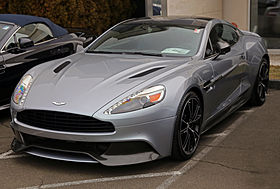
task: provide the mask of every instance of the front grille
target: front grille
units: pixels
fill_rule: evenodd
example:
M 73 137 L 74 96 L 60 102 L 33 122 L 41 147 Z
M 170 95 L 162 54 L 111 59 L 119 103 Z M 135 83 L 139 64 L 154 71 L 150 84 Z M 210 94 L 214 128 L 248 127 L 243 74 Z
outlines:
M 17 113 L 17 120 L 25 124 L 36 127 L 46 129 L 59 131 L 74 132 L 114 132 L 115 129 L 112 123 L 108 122 L 101 121 L 92 117 L 76 114 L 60 112 L 53 111 L 33 110 L 26 110 Z

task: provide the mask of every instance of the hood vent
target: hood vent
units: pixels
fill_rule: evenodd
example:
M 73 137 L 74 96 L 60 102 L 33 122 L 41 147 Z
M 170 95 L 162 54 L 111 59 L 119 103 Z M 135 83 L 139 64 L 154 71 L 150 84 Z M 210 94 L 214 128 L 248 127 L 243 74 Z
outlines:
M 157 68 L 153 68 L 145 71 L 137 74 L 133 76 L 130 77 L 130 79 L 135 78 L 143 77 L 144 76 L 152 73 L 161 69 L 166 68 L 164 67 L 155 67 Z
M 69 61 L 67 61 L 63 63 L 54 69 L 54 72 L 57 73 L 61 71 L 63 69 L 72 62 Z

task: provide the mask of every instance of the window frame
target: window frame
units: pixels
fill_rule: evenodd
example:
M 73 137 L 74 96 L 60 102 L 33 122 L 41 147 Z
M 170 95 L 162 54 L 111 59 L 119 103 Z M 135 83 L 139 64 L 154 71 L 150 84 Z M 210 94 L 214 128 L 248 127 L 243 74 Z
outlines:
M 204 59 L 208 59 L 216 55 L 218 53 L 214 53 L 208 56 L 206 56 L 207 45 L 209 42 L 211 50 L 213 53 L 213 48 L 212 43 L 210 37 L 209 37 L 207 41 L 206 47 L 204 55 Z
M 42 24 L 49 28 L 50 31 L 53 36 L 53 32 L 51 28 L 46 24 L 42 22 L 33 22 L 35 23 L 31 23 L 26 25 L 22 27 L 18 27 L 8 39 L 7 39 L 0 52 L 3 53 L 3 52 L 7 52 L 7 48 L 6 50 L 5 48 L 10 40 L 13 38 L 17 41 L 18 39 L 16 37 L 16 33 L 22 28 L 28 25 L 35 24 Z M 34 46 L 40 45 L 47 42 L 51 41 L 58 38 L 54 37 L 53 37 L 50 39 L 45 41 L 34 43 Z
M 207 59 L 214 57 L 213 56 L 217 54 L 218 53 L 213 53 L 212 55 L 208 56 L 206 56 L 207 45 L 209 41 L 213 52 L 213 47 L 212 42 L 210 38 L 210 35 L 212 31 L 214 28 L 215 27 L 218 25 L 225 25 L 231 27 L 235 33 L 236 33 L 238 37 L 237 41 L 234 44 L 230 45 L 229 43 L 230 47 L 231 47 L 235 46 L 239 41 L 242 34 L 242 33 L 239 29 L 228 23 L 216 23 L 211 29 L 208 36 L 207 42 L 204 53 L 203 57 L 205 58 L 203 58 L 204 60 Z M 225 42 L 227 42 L 226 40 Z
M 6 50 L 4 50 L 5 47 L 10 39 L 14 37 L 15 33 L 22 27 L 20 27 L 12 23 L 6 23 L 9 24 L 13 25 L 13 29 L 11 29 L 15 31 L 11 31 L 12 33 L 5 41 L 1 47 L 0 53 L 6 52 Z M 6 22 L 2 22 L 0 23 L 4 23 Z
M 235 45 L 237 42 L 238 44 L 238 42 L 240 38 L 239 32 L 238 31 L 237 33 L 238 29 L 231 25 L 229 24 L 221 23 L 219 24 L 227 26 L 232 29 L 232 32 L 233 30 L 238 38 L 237 41 L 233 44 L 232 45 L 230 44 L 229 43 L 230 47 L 231 47 Z
M 55 39 L 55 37 L 54 37 L 52 29 L 45 23 L 41 22 L 33 22 L 35 23 L 31 23 L 26 25 L 22 27 L 20 27 L 20 28 L 17 32 L 21 29 L 29 25 L 36 24 L 36 25 L 41 24 L 47 27 L 51 33 L 52 34 L 52 38 L 48 40 L 40 42 L 36 42 L 36 44 L 34 41 L 34 45 L 36 45 L 44 43 L 51 40 Z M 34 32 L 33 30 L 32 35 Z M 15 32 L 14 36 L 16 34 Z

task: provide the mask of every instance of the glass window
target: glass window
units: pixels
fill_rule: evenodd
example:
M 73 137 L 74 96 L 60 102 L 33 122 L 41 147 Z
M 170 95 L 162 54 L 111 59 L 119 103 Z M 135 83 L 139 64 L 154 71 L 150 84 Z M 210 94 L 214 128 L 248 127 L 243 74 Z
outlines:
M 49 40 L 53 38 L 53 35 L 49 27 L 44 24 L 40 23 L 33 23 L 35 24 L 30 24 L 23 27 L 17 31 L 15 35 L 11 38 L 10 39 L 4 48 L 4 50 L 7 50 L 18 46 L 18 39 L 23 37 L 27 37 L 31 39 L 35 44 Z
M 38 23 L 40 24 L 36 24 L 36 28 L 35 29 L 31 35 L 29 37 L 33 40 L 35 44 L 38 43 L 49 40 L 53 38 L 53 35 L 49 27 L 44 24 Z
M 15 38 L 13 35 L 9 40 L 4 48 L 4 50 L 12 49 L 13 48 L 17 47 L 17 43 L 15 42 Z
M 221 25 L 223 26 L 223 30 L 221 38 L 225 41 L 229 43 L 231 46 L 235 44 L 238 41 L 239 37 L 234 28 L 228 25 Z
M 6 24 L 0 24 L 0 39 L 1 39 L 9 32 L 12 27 L 12 25 Z
M 219 53 L 219 47 L 218 43 L 219 41 L 223 41 L 221 37 L 222 35 L 223 30 L 222 30 L 223 28 L 221 24 L 217 24 L 217 25 L 213 27 L 210 33 L 209 39 L 210 39 L 212 46 L 212 52 L 213 54 L 218 53 Z
M 161 0 L 153 0 L 153 6 L 152 4 L 153 8 L 153 14 L 154 16 L 158 15 L 162 15 L 162 9 Z
M 235 44 L 238 41 L 239 37 L 235 29 L 229 25 L 223 24 L 216 24 L 212 29 L 210 33 L 210 40 L 212 44 L 212 51 L 214 54 L 219 52 L 219 47 L 218 42 L 226 42 L 231 46 Z
M 228 25 L 224 24 L 218 24 L 214 26 L 210 34 L 211 42 L 214 43 L 215 43 L 219 41 L 224 41 L 228 43 L 232 46 L 233 45 L 238 41 L 239 37 L 234 28 Z
M 30 24 L 23 27 L 16 33 L 16 38 L 18 39 L 22 37 L 28 37 L 32 40 L 33 40 L 35 44 L 38 43 L 48 40 L 53 38 L 53 35 L 49 27 L 44 24 L 40 23 L 36 24 Z
M 280 46 L 280 0 L 251 0 L 251 15 L 250 26 L 250 30 L 257 33 L 264 38 L 267 44 L 267 47 L 271 49 L 278 48 L 279 50 Z
M 146 14 L 146 16 L 159 16 L 157 15 L 163 16 L 167 16 L 167 0 L 145 0 Z
M 203 33 L 203 29 L 194 28 L 193 26 L 179 25 L 172 25 L 157 23 L 131 23 L 129 24 L 123 24 L 119 25 L 111 30 L 103 36 L 95 43 L 89 48 L 88 52 L 99 53 L 97 52 L 118 53 L 147 53 L 160 55 L 173 56 L 192 56 L 196 54 L 200 45 L 200 41 Z

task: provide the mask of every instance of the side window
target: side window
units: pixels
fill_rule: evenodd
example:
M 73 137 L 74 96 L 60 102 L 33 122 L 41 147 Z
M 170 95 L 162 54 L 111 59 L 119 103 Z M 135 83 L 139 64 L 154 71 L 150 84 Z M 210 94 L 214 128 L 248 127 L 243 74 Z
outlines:
M 15 36 L 12 36 L 9 40 L 4 48 L 4 50 L 12 49 L 13 48 L 17 47 L 17 43 L 15 41 Z
M 33 40 L 35 44 L 38 43 L 43 42 L 49 40 L 53 38 L 53 35 L 49 27 L 44 24 L 40 23 L 38 23 L 29 37 Z
M 228 25 L 223 25 L 223 30 L 221 38 L 225 41 L 229 43 L 231 46 L 235 44 L 238 41 L 239 37 L 234 28 Z
M 223 41 L 221 37 L 223 32 L 223 26 L 221 24 L 217 24 L 217 25 L 213 27 L 210 33 L 209 40 L 210 38 L 209 42 L 210 40 L 212 47 L 212 53 L 214 54 L 219 53 L 219 47 L 218 42 L 219 42 Z
M 234 28 L 228 25 L 224 24 L 216 24 L 212 29 L 209 36 L 209 40 L 207 45 L 205 57 L 215 54 L 219 52 L 219 47 L 218 42 L 228 43 L 231 46 L 235 44 L 238 41 L 239 37 L 237 33 Z M 207 50 L 211 44 L 212 50 L 212 54 L 206 53 L 211 51 Z
M 18 46 L 18 39 L 23 37 L 27 37 L 31 39 L 35 44 L 49 40 L 53 38 L 53 35 L 49 27 L 44 24 L 40 23 L 33 23 L 35 24 L 30 24 L 25 26 L 18 30 L 14 36 L 9 40 L 7 44 L 4 48 L 6 50 Z
M 32 38 L 29 36 L 31 36 L 35 29 L 36 28 L 36 24 L 30 24 L 28 25 L 27 25 L 18 30 L 15 35 L 17 41 L 18 43 L 18 39 L 23 37 L 27 37 Z

